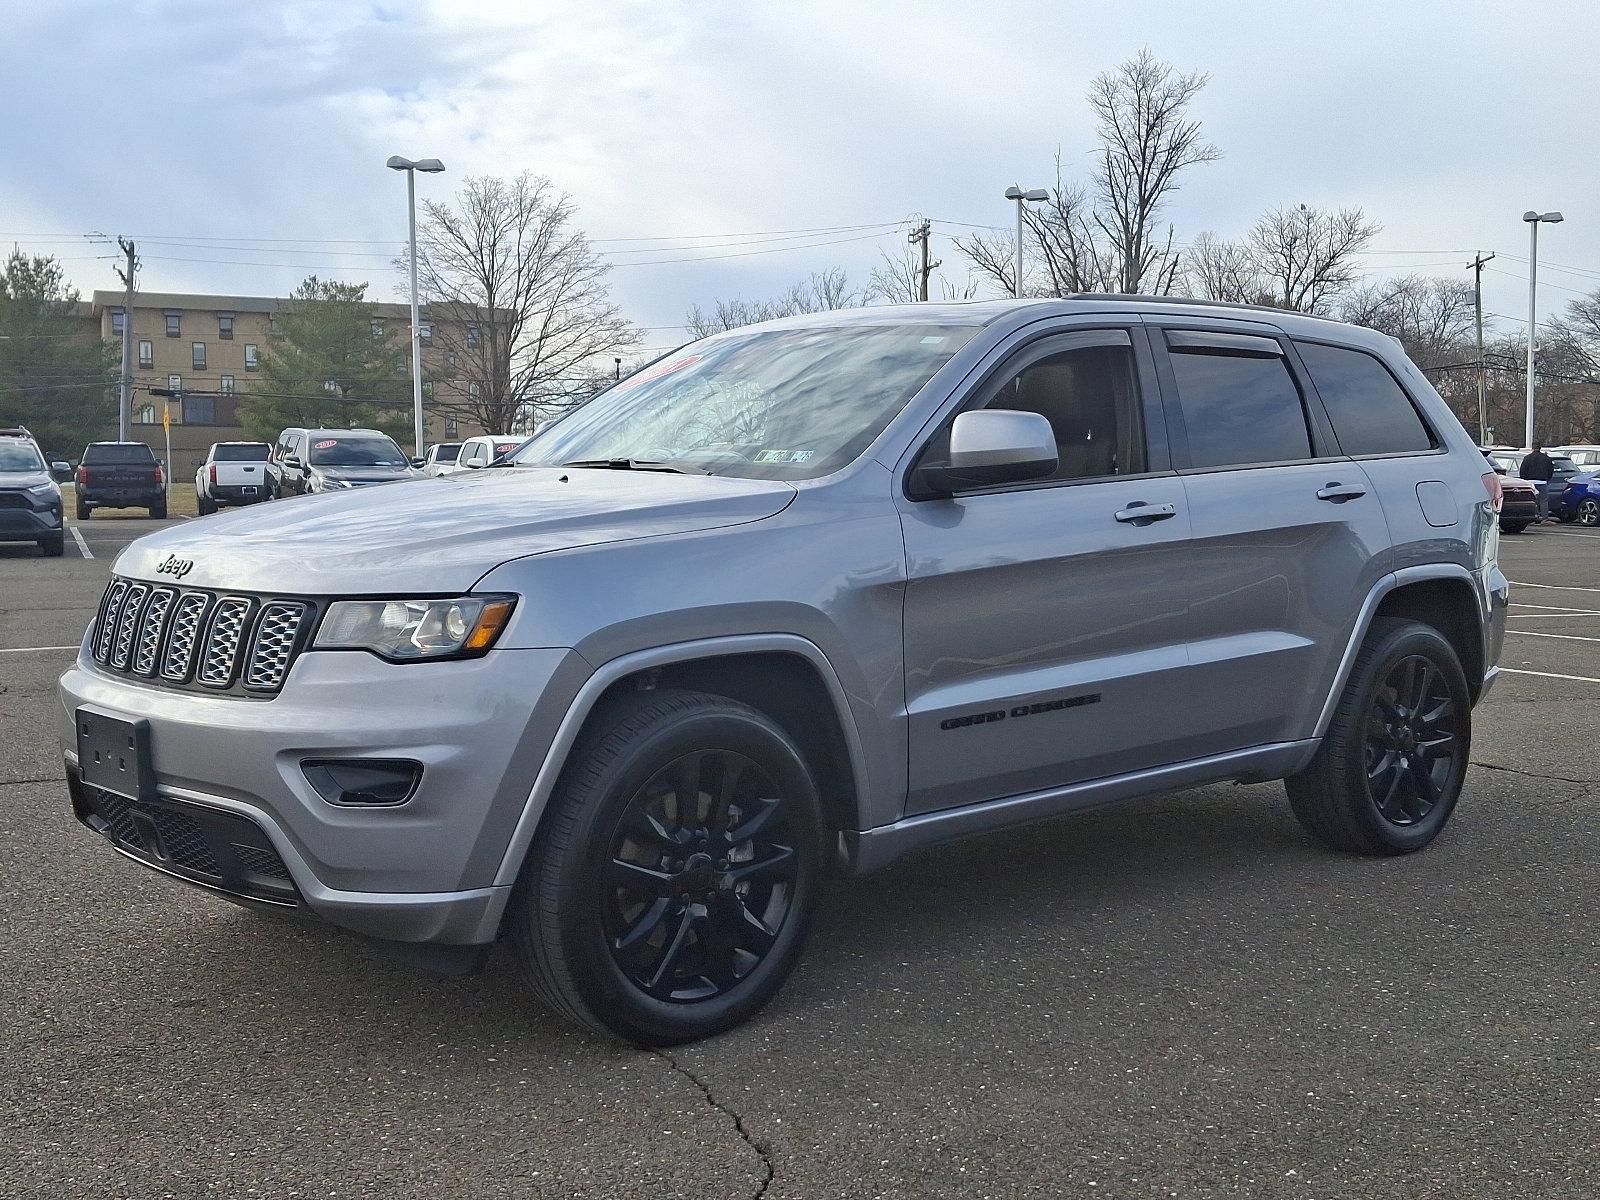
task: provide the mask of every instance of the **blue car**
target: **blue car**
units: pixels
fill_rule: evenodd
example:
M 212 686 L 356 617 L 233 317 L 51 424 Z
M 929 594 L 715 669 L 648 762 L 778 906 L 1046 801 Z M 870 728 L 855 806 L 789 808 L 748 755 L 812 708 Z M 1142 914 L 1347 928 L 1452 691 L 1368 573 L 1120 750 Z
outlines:
M 1591 527 L 1600 526 L 1600 472 L 1590 472 L 1571 478 L 1556 503 L 1555 513 L 1562 522 L 1572 522 Z

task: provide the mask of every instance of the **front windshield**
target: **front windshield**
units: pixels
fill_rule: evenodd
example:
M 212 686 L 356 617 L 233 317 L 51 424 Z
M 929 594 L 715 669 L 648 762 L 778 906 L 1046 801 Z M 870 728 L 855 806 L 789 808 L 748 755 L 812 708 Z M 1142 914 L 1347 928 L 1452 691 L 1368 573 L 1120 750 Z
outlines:
M 310 452 L 311 465 L 326 467 L 357 466 L 398 467 L 407 465 L 409 461 L 390 438 L 367 435 L 356 437 L 326 437 L 313 441 Z
M 689 345 L 607 390 L 576 413 L 532 438 L 510 461 L 518 465 L 553 465 L 634 460 L 702 473 L 778 479 L 813 478 L 837 469 L 859 455 L 939 368 L 977 331 L 972 325 L 885 325 L 756 330 L 722 335 Z
M 44 470 L 43 462 L 32 445 L 20 440 L 7 438 L 0 440 L 0 472 L 39 472 Z

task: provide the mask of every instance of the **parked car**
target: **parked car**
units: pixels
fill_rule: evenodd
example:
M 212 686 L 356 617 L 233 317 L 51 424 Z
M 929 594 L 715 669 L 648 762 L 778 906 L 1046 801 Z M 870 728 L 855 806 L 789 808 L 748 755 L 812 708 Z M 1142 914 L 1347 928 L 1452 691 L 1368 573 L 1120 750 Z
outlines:
M 748 1018 L 775 993 L 799 955 L 826 871 L 868 872 L 922 846 L 1182 786 L 1285 778 L 1292 810 L 1315 840 L 1344 853 L 1399 856 L 1428 846 L 1450 818 L 1467 776 L 1474 706 L 1496 680 L 1509 586 L 1495 559 L 1500 483 L 1449 409 L 1392 337 L 1276 309 L 1110 296 L 945 305 L 930 303 L 822 313 L 737 329 L 694 343 L 609 389 L 511 454 L 504 465 L 428 487 L 382 488 L 250 510 L 145 536 L 122 553 L 56 706 L 74 812 L 127 856 L 250 905 L 302 911 L 467 967 L 497 938 L 510 942 L 534 993 L 567 1017 L 645 1046 L 716 1034 Z
M 1589 527 L 1600 526 L 1600 472 L 1587 472 L 1571 480 L 1562 494 L 1560 508 L 1555 513 L 1563 522 L 1572 522 Z
M 428 447 L 423 459 L 421 470 L 424 475 L 437 476 L 449 473 L 455 468 L 461 449 L 461 442 L 437 443 Z
M 1600 446 L 1590 445 L 1575 445 L 1552 448 L 1549 453 L 1562 455 L 1568 458 L 1581 470 L 1587 472 L 1600 468 Z
M 1485 458 L 1501 478 L 1502 501 L 1498 525 L 1503 533 L 1519 534 L 1538 520 L 1538 493 L 1533 483 L 1508 474 L 1506 468 L 1496 463 L 1491 450 L 1484 449 Z
M 94 442 L 86 446 L 75 473 L 75 497 L 76 519 L 81 522 L 90 520 L 95 508 L 147 507 L 152 518 L 165 519 L 168 512 L 164 470 L 149 447 L 139 442 Z
M 352 489 L 422 477 L 422 472 L 388 435 L 374 429 L 317 429 L 293 428 L 282 431 L 274 450 L 275 495 L 290 496 Z
M 210 515 L 223 506 L 240 506 L 260 502 L 271 498 L 272 492 L 266 469 L 272 447 L 266 442 L 241 441 L 213 443 L 195 476 L 197 510 L 200 515 Z
M 526 439 L 505 435 L 479 435 L 466 439 L 462 444 L 457 469 L 470 470 L 482 468 L 521 445 Z
M 0 428 L 0 542 L 35 542 L 46 556 L 61 556 L 64 551 L 64 522 L 62 494 L 54 475 L 68 471 L 68 464 L 58 461 L 48 466 L 38 445 L 25 427 Z
M 1545 454 L 1551 459 L 1553 472 L 1547 491 L 1549 496 L 1548 507 L 1550 513 L 1554 516 L 1560 504 L 1560 498 L 1570 481 L 1583 472 L 1571 459 L 1548 449 Z M 1529 451 L 1525 448 L 1508 450 L 1499 448 L 1493 448 L 1488 451 L 1489 459 L 1498 467 L 1504 467 L 1508 477 L 1520 478 L 1520 468 L 1523 459 Z

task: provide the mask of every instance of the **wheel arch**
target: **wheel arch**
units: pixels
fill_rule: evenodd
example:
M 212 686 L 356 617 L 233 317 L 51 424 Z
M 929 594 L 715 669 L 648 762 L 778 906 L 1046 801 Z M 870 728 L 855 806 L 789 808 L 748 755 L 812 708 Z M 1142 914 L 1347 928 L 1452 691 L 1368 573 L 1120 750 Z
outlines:
M 631 692 L 677 686 L 714 693 L 747 703 L 773 719 L 807 752 L 834 836 L 859 824 L 860 799 L 867 784 L 866 758 L 844 689 L 827 655 L 814 643 L 795 634 L 758 634 L 700 640 L 633 652 L 602 665 L 581 688 L 561 721 L 494 878 L 496 886 L 514 885 L 548 807 L 548 802 L 579 738 L 607 708 Z

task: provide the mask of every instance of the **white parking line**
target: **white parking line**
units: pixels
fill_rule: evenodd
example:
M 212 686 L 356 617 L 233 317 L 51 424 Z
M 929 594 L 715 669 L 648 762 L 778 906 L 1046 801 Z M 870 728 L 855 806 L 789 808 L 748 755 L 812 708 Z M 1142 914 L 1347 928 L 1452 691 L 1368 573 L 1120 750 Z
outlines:
M 1505 667 L 1501 666 L 1500 671 L 1504 673 L 1523 675 L 1600 684 L 1600 678 L 1555 673 Z
M 1507 629 L 1506 634 L 1512 635 L 1596 643 L 1600 643 L 1600 637 L 1589 637 L 1577 635 L 1567 635 L 1529 631 L 1525 631 L 1518 629 Z
M 1509 581 L 1513 587 L 1533 588 L 1555 590 L 1568 590 L 1600 594 L 1600 588 L 1565 585 L 1553 585 L 1538 583 L 1531 583 L 1515 581 Z
M 16 648 L 0 648 L 0 654 L 65 651 L 78 650 L 78 645 L 65 646 L 22 647 Z
M 82 535 L 76 525 L 69 525 L 70 531 L 84 559 L 93 559 L 94 555 L 89 549 Z
M 1600 609 L 1591 610 L 1561 606 L 1541 605 L 1518 601 L 1511 601 L 1511 607 L 1529 608 L 1543 610 L 1555 613 L 1574 614 L 1600 615 Z

